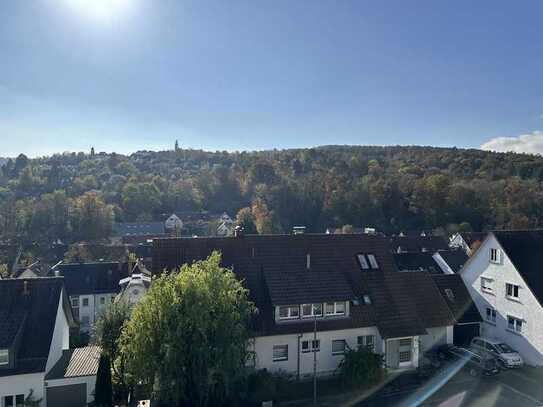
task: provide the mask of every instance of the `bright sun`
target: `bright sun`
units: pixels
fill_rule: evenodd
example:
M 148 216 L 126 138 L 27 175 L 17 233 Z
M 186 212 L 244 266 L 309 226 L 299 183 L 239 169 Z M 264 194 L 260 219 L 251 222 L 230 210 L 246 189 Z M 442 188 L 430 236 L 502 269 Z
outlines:
M 112 21 L 123 15 L 128 9 L 133 0 L 66 0 L 69 6 L 76 12 L 84 17 L 103 22 Z

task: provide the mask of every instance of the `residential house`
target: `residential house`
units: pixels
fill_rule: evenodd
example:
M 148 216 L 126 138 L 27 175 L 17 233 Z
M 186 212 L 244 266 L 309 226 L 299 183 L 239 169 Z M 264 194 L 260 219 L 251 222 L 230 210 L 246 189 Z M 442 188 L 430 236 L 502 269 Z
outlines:
M 481 330 L 483 335 L 503 341 L 518 351 L 527 363 L 533 365 L 543 365 L 543 326 L 540 322 L 543 317 L 543 276 L 541 272 L 543 261 L 543 230 L 522 230 L 517 231 L 494 231 L 488 233 L 480 245 L 470 258 L 460 273 L 479 311 L 484 319 Z
M 460 271 L 468 258 L 464 251 L 456 249 L 454 250 L 441 250 L 433 253 L 428 251 L 414 252 L 403 252 L 393 254 L 397 266 L 400 271 L 426 271 L 435 274 L 453 274 Z
M 300 377 L 313 374 L 313 351 L 317 353 L 317 367 L 319 374 L 329 374 L 335 371 L 347 349 L 366 345 L 376 352 L 384 355 L 387 366 L 392 369 L 417 367 L 424 351 L 437 344 L 453 342 L 453 326 L 458 322 L 430 274 L 423 272 L 401 273 L 397 271 L 387 238 L 376 235 L 318 235 L 308 234 L 286 235 L 240 235 L 228 238 L 196 238 L 158 239 L 153 242 L 153 274 L 207 257 L 214 249 L 222 252 L 222 265 L 230 268 L 249 290 L 250 298 L 260 310 L 251 327 L 257 332 L 251 347 L 256 353 L 255 368 L 287 372 Z M 314 341 L 315 323 L 318 337 Z
M 390 244 L 392 252 L 396 253 L 411 252 L 429 252 L 434 253 L 441 250 L 448 250 L 449 246 L 447 240 L 443 237 L 423 234 L 419 235 L 401 235 L 394 236 L 390 238 Z
M 164 237 L 166 233 L 163 222 L 126 222 L 122 223 L 113 223 L 113 233 L 111 239 L 113 243 L 126 243 L 130 244 L 145 243 L 147 240 L 158 237 Z
M 482 319 L 480 314 L 471 296 L 460 275 L 456 274 L 433 274 L 432 278 L 452 312 L 456 322 L 453 328 L 453 343 L 460 346 L 466 346 L 470 344 L 472 338 L 480 335 L 480 326 Z
M 96 370 L 87 370 L 88 375 L 84 377 L 73 377 L 70 382 L 66 382 L 56 375 L 51 376 L 51 372 L 57 372 L 65 354 L 69 349 L 69 328 L 75 325 L 69 301 L 62 278 L 53 277 L 25 279 L 5 279 L 0 282 L 0 407 L 22 406 L 26 398 L 31 395 L 35 401 L 40 400 L 39 406 L 55 407 L 68 405 L 73 406 L 85 406 L 93 400 Z M 63 393 L 62 401 L 58 402 L 53 393 Z
M 459 248 L 465 251 L 468 256 L 470 256 L 482 242 L 485 238 L 488 232 L 461 232 L 456 234 L 451 237 L 449 243 L 450 247 L 454 247 Z
M 57 265 L 50 273 L 54 275 L 63 276 L 67 293 L 70 299 L 75 318 L 79 321 L 81 330 L 88 333 L 93 325 L 107 305 L 113 302 L 120 289 L 120 281 L 128 276 L 128 267 L 127 263 L 112 262 L 93 262 L 91 263 L 83 263 L 61 264 Z
M 115 302 L 123 302 L 131 306 L 139 302 L 146 294 L 151 284 L 151 272 L 147 270 L 143 262 L 139 261 L 132 267 L 128 266 L 131 270 L 130 276 L 124 278 L 119 281 L 120 291 L 116 298 Z

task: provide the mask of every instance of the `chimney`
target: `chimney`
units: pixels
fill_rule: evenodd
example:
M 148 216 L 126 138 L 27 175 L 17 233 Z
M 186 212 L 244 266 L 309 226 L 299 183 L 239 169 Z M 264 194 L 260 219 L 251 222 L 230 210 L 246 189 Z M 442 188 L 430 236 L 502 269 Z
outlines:
M 306 256 L 306 266 L 307 270 L 310 270 L 311 266 L 311 258 L 310 253 L 307 253 Z
M 24 296 L 28 296 L 29 294 L 29 289 L 28 284 L 29 284 L 28 280 L 24 280 L 23 283 L 23 294 Z
M 238 225 L 238 226 L 235 227 L 234 232 L 234 237 L 238 238 L 242 238 L 244 236 L 244 232 L 243 227 L 242 227 Z
M 59 277 L 60 275 L 59 270 L 57 269 L 53 271 L 55 272 L 54 273 L 55 277 Z

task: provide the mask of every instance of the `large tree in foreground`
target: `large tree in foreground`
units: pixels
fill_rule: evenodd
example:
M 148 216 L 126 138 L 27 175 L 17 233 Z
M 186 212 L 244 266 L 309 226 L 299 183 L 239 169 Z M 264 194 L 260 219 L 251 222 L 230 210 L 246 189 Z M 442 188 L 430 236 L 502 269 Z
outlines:
M 195 405 L 200 406 L 226 404 L 236 392 L 233 388 L 244 374 L 249 355 L 248 346 L 250 338 L 248 323 L 255 308 L 248 299 L 248 294 L 231 271 L 220 267 L 220 255 L 215 251 L 208 259 L 184 266 L 176 273 L 165 273 L 154 281 L 146 297 L 134 308 L 130 319 L 124 328 L 121 337 L 122 351 L 125 355 L 131 377 L 134 382 L 147 384 L 159 401 L 167 405 Z

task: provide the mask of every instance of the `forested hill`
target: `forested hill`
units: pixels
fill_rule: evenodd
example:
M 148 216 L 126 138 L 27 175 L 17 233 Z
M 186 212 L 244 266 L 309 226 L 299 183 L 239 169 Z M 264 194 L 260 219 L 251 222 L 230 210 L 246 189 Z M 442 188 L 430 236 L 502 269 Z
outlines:
M 116 154 L 70 153 L 29 160 L 23 155 L 4 164 L 0 172 L 0 231 L 2 239 L 48 240 L 59 238 L 69 241 L 100 239 L 108 234 L 112 219 L 119 221 L 151 220 L 160 218 L 161 214 L 189 210 L 225 211 L 233 216 L 245 207 L 240 216 L 247 222 L 252 219 L 260 233 L 288 232 L 293 225 L 305 225 L 309 231 L 322 232 L 328 227 L 349 224 L 355 227 L 372 226 L 387 233 L 414 230 L 473 228 L 477 230 L 490 228 L 543 226 L 543 157 L 517 154 L 504 154 L 452 148 L 406 147 L 323 146 L 318 148 L 235 153 L 177 149 L 159 152 L 142 151 L 128 156 Z

